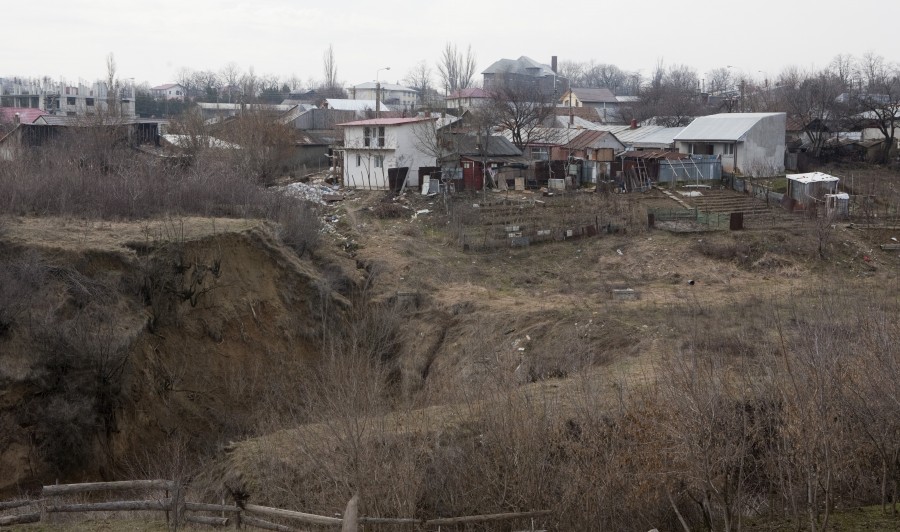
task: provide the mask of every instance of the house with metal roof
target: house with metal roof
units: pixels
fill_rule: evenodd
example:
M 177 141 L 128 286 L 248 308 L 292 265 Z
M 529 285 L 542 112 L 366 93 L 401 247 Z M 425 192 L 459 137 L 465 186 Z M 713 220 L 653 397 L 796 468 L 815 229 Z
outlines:
M 723 172 L 755 177 L 765 177 L 784 174 L 784 165 L 786 113 L 721 113 L 697 118 L 674 137 L 676 148 L 683 153 L 721 156 Z

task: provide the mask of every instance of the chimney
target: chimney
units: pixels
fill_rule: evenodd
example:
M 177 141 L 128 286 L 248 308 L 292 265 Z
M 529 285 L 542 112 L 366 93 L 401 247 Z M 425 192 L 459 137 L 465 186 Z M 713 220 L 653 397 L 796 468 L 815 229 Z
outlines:
M 20 124 L 20 115 L 18 112 L 14 114 L 14 125 L 17 126 Z
M 631 120 L 630 129 L 637 129 L 638 127 L 637 120 L 635 119 L 633 119 Z
M 557 59 L 557 55 L 556 57 L 555 55 L 551 57 L 551 68 L 554 73 L 557 73 L 557 66 L 558 64 Z

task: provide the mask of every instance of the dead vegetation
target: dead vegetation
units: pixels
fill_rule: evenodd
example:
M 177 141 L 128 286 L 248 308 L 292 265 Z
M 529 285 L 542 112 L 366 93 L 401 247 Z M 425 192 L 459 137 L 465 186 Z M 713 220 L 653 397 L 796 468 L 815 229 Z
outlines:
M 837 509 L 883 501 L 887 513 L 897 498 L 898 379 L 896 253 L 880 251 L 873 243 L 893 235 L 830 225 L 823 259 L 817 237 L 805 223 L 790 229 L 678 234 L 646 229 L 645 207 L 668 199 L 647 195 L 561 197 L 547 212 L 569 209 L 596 213 L 600 227 L 618 227 L 587 238 L 555 239 L 527 247 L 495 246 L 476 252 L 459 246 L 457 222 L 475 210 L 469 197 L 445 214 L 431 199 L 411 196 L 389 216 L 380 215 L 381 195 L 356 194 L 332 211 L 336 237 L 326 236 L 314 256 L 287 253 L 266 230 L 224 231 L 163 243 L 128 235 L 131 280 L 152 278 L 154 283 L 96 284 L 116 261 L 86 260 L 77 273 L 52 278 L 67 290 L 71 309 L 90 308 L 94 300 L 113 306 L 125 290 L 158 325 L 136 339 L 124 371 L 130 386 L 116 409 L 116 449 L 151 449 L 130 464 L 145 472 L 178 469 L 198 498 L 217 502 L 235 492 L 247 494 L 252 502 L 330 515 L 359 493 L 362 515 L 418 518 L 551 508 L 553 516 L 539 525 L 558 530 L 739 529 L 750 519 L 785 517 L 798 529 L 824 530 Z M 37 315 L 33 304 L 9 307 L 4 348 L 22 334 L 21 317 Z M 21 245 L 27 241 L 26 221 L 11 219 L 6 234 Z M 632 287 L 641 297 L 617 301 L 610 291 Z M 497 214 L 497 226 L 527 221 Z M 9 267 L 7 276 L 41 269 Z M 210 453 L 204 465 L 193 460 L 198 451 Z M 72 251 L 61 237 L 50 248 Z M 103 228 L 85 232 L 85 243 Z M 529 213 L 528 224 L 546 222 Z

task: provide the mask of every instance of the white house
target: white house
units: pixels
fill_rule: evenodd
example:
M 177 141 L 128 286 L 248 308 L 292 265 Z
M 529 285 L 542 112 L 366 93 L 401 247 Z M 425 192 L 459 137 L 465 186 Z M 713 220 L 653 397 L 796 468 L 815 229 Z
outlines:
M 446 99 L 446 105 L 448 109 L 459 109 L 464 110 L 476 108 L 484 105 L 490 102 L 490 94 L 482 89 L 473 87 L 453 91 Z
M 184 101 L 186 94 L 186 90 L 182 85 L 175 83 L 170 83 L 152 87 L 150 90 L 152 96 L 159 99 Z
M 413 89 L 399 85 L 387 83 L 380 83 L 380 100 L 382 104 L 387 104 L 413 110 L 416 107 L 418 99 L 418 92 Z M 351 87 L 349 91 L 352 100 L 375 100 L 378 90 L 375 82 L 366 82 Z
M 676 148 L 683 153 L 721 156 L 723 171 L 740 173 L 745 176 L 764 177 L 783 174 L 785 145 L 786 113 L 722 113 L 697 118 L 674 137 Z
M 366 189 L 386 189 L 390 188 L 389 169 L 407 168 L 407 186 L 418 186 L 418 175 L 420 167 L 436 167 L 436 156 L 432 153 L 427 153 L 427 146 L 433 142 L 436 118 L 428 117 L 414 117 L 412 118 L 381 118 L 362 120 L 338 124 L 344 131 L 343 164 L 343 178 L 345 186 Z

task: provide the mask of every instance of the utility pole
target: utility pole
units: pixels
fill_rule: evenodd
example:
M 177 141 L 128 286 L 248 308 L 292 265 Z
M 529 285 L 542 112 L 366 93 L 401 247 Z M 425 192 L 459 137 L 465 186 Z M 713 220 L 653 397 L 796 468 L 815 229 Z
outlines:
M 381 93 L 381 88 L 379 79 L 379 75 L 381 70 L 390 70 L 390 66 L 377 69 L 376 74 L 376 105 L 375 114 L 377 119 L 380 113 Z

